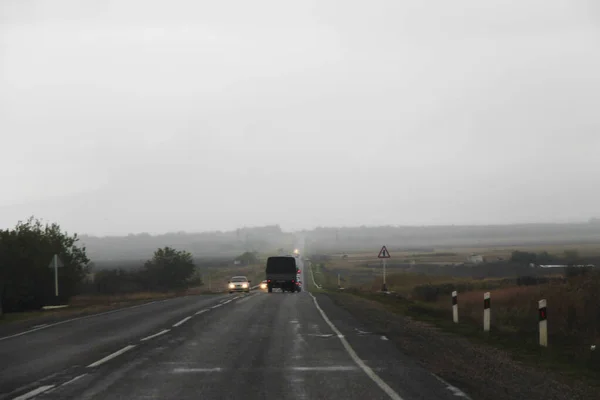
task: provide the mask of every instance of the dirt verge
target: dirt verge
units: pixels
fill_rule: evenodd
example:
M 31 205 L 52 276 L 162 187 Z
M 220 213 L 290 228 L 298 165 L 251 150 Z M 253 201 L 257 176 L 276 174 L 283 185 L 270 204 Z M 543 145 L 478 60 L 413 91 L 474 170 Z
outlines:
M 547 370 L 544 366 L 527 365 L 514 359 L 509 352 L 487 345 L 473 342 L 468 339 L 455 334 L 444 332 L 433 326 L 393 312 L 382 303 L 350 294 L 339 293 L 326 294 L 339 306 L 347 310 L 372 330 L 384 333 L 402 352 L 420 362 L 425 368 L 468 393 L 473 399 L 506 400 L 522 399 L 531 400 L 591 400 L 600 398 L 600 389 L 578 379 Z

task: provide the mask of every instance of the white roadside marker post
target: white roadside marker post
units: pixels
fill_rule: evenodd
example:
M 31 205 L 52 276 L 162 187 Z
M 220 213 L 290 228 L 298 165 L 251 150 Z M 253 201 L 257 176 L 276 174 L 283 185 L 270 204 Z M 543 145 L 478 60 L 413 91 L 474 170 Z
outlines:
M 489 332 L 490 330 L 491 311 L 490 307 L 491 305 L 490 292 L 486 292 L 485 294 L 484 292 L 484 311 L 483 326 L 484 332 Z
M 454 323 L 458 323 L 458 314 L 457 295 L 457 291 L 453 291 L 452 294 L 452 303 L 453 317 L 453 321 Z
M 547 304 L 545 299 L 543 299 L 538 302 L 539 318 L 539 340 L 540 346 L 544 347 L 548 347 L 548 342 L 547 319 Z

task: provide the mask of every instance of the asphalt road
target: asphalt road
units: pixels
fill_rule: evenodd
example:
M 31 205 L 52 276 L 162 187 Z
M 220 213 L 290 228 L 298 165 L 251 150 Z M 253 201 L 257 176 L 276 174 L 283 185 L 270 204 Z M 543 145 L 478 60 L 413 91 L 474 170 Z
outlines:
M 251 399 L 405 399 L 464 399 L 464 394 L 435 377 L 399 351 L 391 341 L 377 332 L 368 332 L 350 314 L 333 304 L 325 294 L 267 292 L 255 291 L 249 294 L 194 296 L 163 301 L 60 323 L 15 336 L 0 338 L 0 399 Z
M 36 392 L 39 399 L 196 399 L 200 398 L 263 399 L 273 398 L 324 399 L 339 397 L 350 399 L 456 399 L 460 394 L 400 353 L 390 341 L 375 332 L 365 332 L 358 321 L 329 301 L 325 295 L 316 295 L 315 299 L 307 292 L 296 294 L 255 292 L 247 295 L 177 299 L 70 322 L 0 341 L 0 398 L 31 398 Z M 330 321 L 325 320 L 314 299 Z M 159 336 L 143 339 L 162 332 Z

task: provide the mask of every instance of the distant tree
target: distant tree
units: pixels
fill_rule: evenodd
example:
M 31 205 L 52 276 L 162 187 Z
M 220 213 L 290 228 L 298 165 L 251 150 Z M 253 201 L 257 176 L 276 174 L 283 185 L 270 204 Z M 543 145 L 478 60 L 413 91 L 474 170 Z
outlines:
M 152 259 L 147 261 L 144 266 L 144 274 L 150 289 L 159 290 L 164 290 L 182 288 L 188 284 L 188 280 L 194 275 L 195 267 L 191 253 L 184 251 L 178 251 L 170 247 L 164 247 L 155 251 Z
M 511 257 L 511 261 L 517 263 L 528 264 L 537 262 L 537 255 L 534 253 L 519 251 L 513 251 Z
M 243 264 L 248 264 L 246 265 L 252 264 L 256 264 L 258 261 L 258 255 L 256 252 L 252 252 L 246 251 L 241 255 L 235 258 L 236 261 L 239 261 Z
M 565 254 L 563 256 L 567 265 L 573 265 L 582 263 L 582 259 L 579 254 L 577 250 L 565 250 L 563 254 Z
M 537 262 L 542 265 L 552 264 L 555 260 L 555 258 L 546 251 L 543 251 L 537 254 Z
M 79 247 L 77 243 L 79 239 L 76 234 L 72 236 L 62 230 L 58 224 L 45 224 L 31 216 L 26 222 L 19 222 L 14 229 L 0 230 L 0 314 L 4 311 L 19 311 L 39 308 L 44 305 L 53 303 L 66 301 L 75 294 L 79 283 L 85 275 L 86 266 L 89 262 L 85 247 Z M 50 265 L 54 254 L 58 255 L 63 266 L 58 269 L 59 297 L 56 298 L 54 290 L 54 273 Z

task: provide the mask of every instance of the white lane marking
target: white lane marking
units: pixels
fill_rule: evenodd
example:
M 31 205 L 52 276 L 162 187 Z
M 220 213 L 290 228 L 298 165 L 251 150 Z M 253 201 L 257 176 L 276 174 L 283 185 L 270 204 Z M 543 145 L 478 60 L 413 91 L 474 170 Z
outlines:
M 247 296 L 246 296 L 240 300 L 237 301 L 237 304 L 240 304 L 250 300 L 258 294 L 255 293 Z
M 228 300 L 222 303 L 223 305 L 226 304 L 230 303 L 232 300 L 231 298 L 230 300 Z
M 472 399 L 465 393 L 456 387 L 450 384 L 444 380 L 440 377 L 434 374 L 432 374 L 436 379 L 445 385 L 447 389 L 451 391 L 456 397 L 462 397 L 468 400 Z
M 154 301 L 138 305 L 118 309 L 95 314 L 79 317 L 74 318 L 42 326 L 26 331 L 16 334 L 4 337 L 0 337 L 0 341 L 12 338 L 17 337 L 30 333 L 55 326 L 60 325 L 71 322 L 110 314 L 141 307 L 146 306 L 152 304 L 163 302 L 172 299 L 164 299 L 166 300 Z
M 128 345 L 120 350 L 109 355 L 87 366 L 89 368 L 97 367 L 98 366 L 110 360 L 115 358 L 124 353 L 136 347 L 135 345 Z
M 199 315 L 206 312 L 211 311 L 208 309 L 205 309 L 201 310 L 195 313 L 194 315 Z
M 30 399 L 34 397 L 55 387 L 55 385 L 45 385 L 15 398 L 12 400 L 25 400 Z
M 210 307 L 213 309 L 217 308 L 222 306 L 222 304 L 217 304 L 217 305 Z
M 41 325 L 36 325 L 32 327 L 34 329 L 41 328 L 49 325 L 47 324 L 39 324 Z
M 359 369 L 355 366 L 329 366 L 325 367 L 293 367 L 290 369 L 297 371 L 316 371 L 324 372 L 347 371 L 354 371 Z
M 173 327 L 178 327 L 186 322 L 192 318 L 193 317 L 189 316 L 185 318 L 178 322 L 173 325 Z
M 170 331 L 170 329 L 165 329 L 153 335 L 140 339 L 140 341 L 146 341 L 162 335 Z
M 65 386 L 70 384 L 82 378 L 88 374 L 86 373 L 84 373 L 68 381 L 61 385 L 61 386 Z
M 309 293 L 312 298 L 317 309 L 325 321 L 338 336 L 344 347 L 353 360 L 365 373 L 372 380 L 393 400 L 403 400 L 401 396 L 399 395 L 388 385 L 368 366 L 363 362 L 340 332 L 329 319 L 319 305 L 315 296 L 311 293 Z
M 385 336 L 381 336 L 381 340 L 387 341 L 389 339 Z
M 308 334 L 308 336 L 311 336 L 325 338 L 329 338 L 335 336 L 332 334 Z
M 193 373 L 202 372 L 206 373 L 211 372 L 221 372 L 222 368 L 217 367 L 215 368 L 176 368 L 171 371 L 174 373 Z

